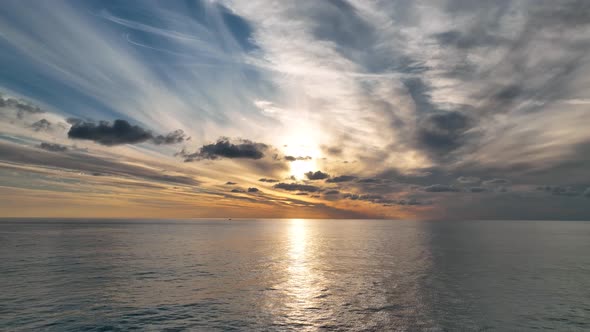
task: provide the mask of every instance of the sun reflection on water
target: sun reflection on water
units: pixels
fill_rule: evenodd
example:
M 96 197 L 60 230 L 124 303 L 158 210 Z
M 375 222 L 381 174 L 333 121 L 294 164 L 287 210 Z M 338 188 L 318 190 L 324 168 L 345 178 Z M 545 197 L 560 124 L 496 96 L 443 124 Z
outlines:
M 304 261 L 307 242 L 306 225 L 306 221 L 302 219 L 293 219 L 290 221 L 289 234 L 289 251 L 291 259 L 295 263 L 299 265 L 303 259 Z
M 287 268 L 287 273 L 286 294 L 288 297 L 288 303 L 285 303 L 288 308 L 288 318 L 292 323 L 301 324 L 308 324 L 312 321 L 325 318 L 319 309 L 322 305 L 322 294 L 327 290 L 322 275 L 317 273 L 314 267 L 316 258 L 314 251 L 312 228 L 310 225 L 311 221 L 300 219 L 292 219 L 290 222 L 288 236 L 288 254 L 289 260 Z

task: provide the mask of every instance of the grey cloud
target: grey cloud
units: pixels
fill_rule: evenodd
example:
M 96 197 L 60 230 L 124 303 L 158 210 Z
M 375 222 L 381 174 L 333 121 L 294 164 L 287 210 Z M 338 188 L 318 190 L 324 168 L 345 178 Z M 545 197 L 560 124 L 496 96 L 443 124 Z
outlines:
M 342 176 L 337 176 L 329 179 L 325 182 L 334 183 L 336 183 L 352 181 L 358 178 L 356 176 L 346 175 L 340 175 Z
M 361 179 L 357 182 L 362 183 L 377 183 L 381 182 L 381 179 L 375 178 L 363 178 L 365 179 Z
M 245 191 L 243 189 L 235 188 L 230 191 L 233 193 L 244 193 Z
M 269 183 L 275 183 L 280 181 L 276 179 L 263 178 L 261 178 L 257 181 Z
M 459 147 L 464 143 L 465 133 L 471 126 L 469 118 L 461 113 L 453 111 L 439 111 L 422 119 L 418 133 L 419 142 L 428 149 L 437 153 L 443 153 L 451 151 Z
M 585 197 L 590 197 L 590 187 L 586 189 L 583 194 Z
M 280 189 L 288 191 L 296 191 L 311 192 L 315 192 L 320 191 L 320 188 L 316 186 L 310 185 L 301 184 L 293 183 L 278 183 L 273 186 L 273 188 Z
M 296 157 L 292 156 L 286 156 L 283 158 L 287 161 L 291 162 L 301 160 L 311 160 L 312 158 L 313 157 L 307 156 L 300 156 Z
M 496 36 L 489 34 L 484 31 L 477 31 L 477 33 L 471 32 L 463 32 L 455 30 L 451 30 L 441 33 L 435 34 L 434 37 L 438 42 L 444 46 L 453 46 L 462 49 L 468 49 L 478 47 L 498 46 L 499 44 L 506 43 L 506 39 L 500 36 Z
M 337 157 L 342 155 L 343 151 L 341 147 L 331 146 L 322 145 L 321 148 L 323 153 L 327 155 Z
M 249 187 L 247 190 L 247 192 L 251 193 L 255 193 L 261 191 L 257 188 L 253 187 Z
M 14 109 L 16 112 L 17 118 L 22 119 L 25 115 L 45 113 L 45 111 L 38 107 L 26 101 L 12 98 L 8 97 L 6 99 L 0 96 L 0 108 L 5 109 Z
M 326 195 L 336 195 L 340 194 L 340 191 L 338 190 L 329 190 L 324 193 Z
M 210 160 L 214 160 L 222 158 L 236 159 L 250 159 L 257 160 L 262 158 L 266 155 L 263 153 L 270 147 L 266 144 L 253 142 L 249 140 L 239 139 L 232 141 L 228 138 L 222 137 L 215 143 L 203 145 L 197 152 L 191 153 L 186 153 L 184 150 L 179 153 L 186 161 L 195 161 L 207 159 Z
M 300 193 L 296 193 L 295 195 L 303 196 L 307 196 L 310 195 L 306 192 L 298 192 Z
M 75 171 L 91 174 L 98 173 L 105 175 L 119 176 L 121 177 L 142 179 L 152 181 L 194 186 L 199 185 L 199 181 L 190 176 L 182 175 L 169 175 L 151 168 L 139 166 L 121 162 L 117 159 L 104 157 L 101 158 L 87 154 L 74 152 L 62 153 L 58 154 L 50 152 L 38 150 L 16 145 L 0 143 L 0 159 L 6 161 L 17 163 Z
M 354 200 L 358 200 L 374 202 L 379 202 L 384 199 L 382 195 L 374 194 L 357 194 L 347 193 L 342 195 L 342 197 L 347 199 Z
M 537 190 L 546 192 L 550 193 L 554 195 L 565 196 L 579 196 L 583 194 L 583 193 L 569 186 L 565 187 L 559 186 L 551 186 L 547 185 L 545 186 L 541 186 L 537 187 Z
M 461 191 L 457 188 L 452 186 L 439 184 L 435 184 L 423 188 L 424 191 L 429 192 L 458 192 Z
M 229 181 L 224 184 L 226 185 L 236 185 L 237 183 Z
M 189 139 L 181 129 L 174 131 L 165 135 L 159 135 L 155 136 L 152 138 L 152 142 L 157 145 L 167 145 L 181 143 Z
M 33 123 L 31 126 L 35 131 L 45 131 L 50 129 L 51 127 L 51 123 L 47 120 L 43 118 Z
M 309 180 L 320 180 L 329 178 L 329 174 L 319 171 L 313 172 L 312 171 L 305 173 L 305 175 Z
M 473 193 L 477 193 L 486 192 L 487 190 L 486 188 L 482 187 L 470 187 L 468 190 Z
M 461 176 L 457 178 L 457 181 L 464 184 L 471 184 L 478 183 L 480 182 L 480 178 L 471 176 Z
M 69 149 L 65 146 L 59 144 L 42 142 L 38 147 L 44 150 L 55 152 L 63 152 L 68 150 Z
M 492 185 L 509 185 L 510 183 L 510 181 L 506 179 L 499 178 L 495 178 L 497 179 L 493 179 L 484 181 L 483 182 L 482 184 L 487 186 Z
M 155 136 L 152 132 L 137 125 L 132 125 L 125 120 L 118 119 L 111 123 L 107 121 L 101 121 L 97 123 L 89 121 L 85 121 L 80 119 L 68 119 L 68 122 L 72 125 L 68 132 L 68 137 L 72 139 L 85 140 L 89 140 L 105 146 L 112 146 L 126 144 L 133 144 L 142 143 L 148 141 L 158 145 L 165 144 L 174 144 L 184 141 L 186 137 L 182 131 L 178 130 L 166 135 L 159 135 Z

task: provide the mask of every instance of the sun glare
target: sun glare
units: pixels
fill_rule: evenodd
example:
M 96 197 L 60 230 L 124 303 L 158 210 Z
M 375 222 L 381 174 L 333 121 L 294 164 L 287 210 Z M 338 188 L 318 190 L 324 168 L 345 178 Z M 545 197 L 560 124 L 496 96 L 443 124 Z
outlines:
M 319 170 L 319 166 L 318 161 L 321 157 L 319 145 L 320 140 L 318 131 L 312 126 L 301 121 L 299 125 L 295 125 L 281 137 L 280 142 L 284 155 L 295 158 L 295 160 L 289 161 L 289 172 L 288 176 L 292 176 L 299 180 L 305 179 L 305 173 Z
M 309 144 L 298 143 L 302 140 L 292 140 L 296 143 L 289 144 L 285 146 L 285 155 L 287 155 L 298 159 L 290 162 L 290 176 L 294 176 L 296 179 L 300 180 L 305 177 L 305 173 L 318 170 L 317 160 L 319 156 L 319 149 L 315 145 L 308 143 Z

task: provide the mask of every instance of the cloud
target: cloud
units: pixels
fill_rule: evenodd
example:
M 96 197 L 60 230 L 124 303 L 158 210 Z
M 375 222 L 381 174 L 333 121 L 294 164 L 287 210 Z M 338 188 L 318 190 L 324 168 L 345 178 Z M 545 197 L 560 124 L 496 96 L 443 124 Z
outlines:
M 237 183 L 229 181 L 228 181 L 224 184 L 227 185 L 236 185 Z
M 357 181 L 360 183 L 377 183 L 381 182 L 381 179 L 375 178 L 364 178 Z
M 457 188 L 452 186 L 439 184 L 435 184 L 423 188 L 424 191 L 429 192 L 458 192 L 461 190 Z
M 69 149 L 65 146 L 58 144 L 42 142 L 38 147 L 45 150 L 55 152 L 63 152 L 68 150 Z
M 152 142 L 157 145 L 167 145 L 181 143 L 189 139 L 185 134 L 184 131 L 179 129 L 165 135 L 159 135 L 155 136 L 152 138 Z
M 180 143 L 186 139 L 185 133 L 181 130 L 175 131 L 166 135 L 160 135 L 154 136 L 152 132 L 137 125 L 132 125 L 125 120 L 118 119 L 111 123 L 107 121 L 101 121 L 97 124 L 94 122 L 72 118 L 67 121 L 72 125 L 68 132 L 68 137 L 72 139 L 85 140 L 89 140 L 105 146 L 112 146 L 126 144 L 136 144 L 150 141 L 156 145 Z
M 482 187 L 471 187 L 467 190 L 469 190 L 469 192 L 476 193 L 486 192 L 487 190 L 486 188 Z
M 261 178 L 257 181 L 269 183 L 275 183 L 280 181 L 276 179 L 265 178 Z
M 329 179 L 325 182 L 333 183 L 348 182 L 357 179 L 357 177 L 356 176 L 346 175 L 340 175 L 342 176 L 337 176 Z
M 498 178 L 493 179 L 484 181 L 483 182 L 482 184 L 487 186 L 494 185 L 509 185 L 510 183 L 510 181 L 506 179 Z
M 583 194 L 585 197 L 590 197 L 590 186 L 588 189 L 587 187 Z
M 442 46 L 453 46 L 460 49 L 469 49 L 479 47 L 499 46 L 508 41 L 501 37 L 491 35 L 485 32 L 477 31 L 477 33 L 465 33 L 455 30 L 450 30 L 445 32 L 435 34 L 434 37 Z
M 50 129 L 51 127 L 51 123 L 47 120 L 43 118 L 33 123 L 31 126 L 35 131 L 45 131 Z
M 253 187 L 249 187 L 247 190 L 247 192 L 251 193 L 255 193 L 261 191 L 257 188 Z
M 287 161 L 291 162 L 301 160 L 311 160 L 312 158 L 313 157 L 307 156 L 303 157 L 301 156 L 297 157 L 291 156 L 286 156 L 283 158 Z
M 230 191 L 233 193 L 244 193 L 245 191 L 243 189 L 237 188 L 235 188 Z
M 471 127 L 469 118 L 464 114 L 454 111 L 439 111 L 426 117 L 421 121 L 418 136 L 420 144 L 428 149 L 437 153 L 445 153 L 458 148 L 463 144 L 464 134 Z
M 0 94 L 0 109 L 11 109 L 16 111 L 17 118 L 22 119 L 27 115 L 45 113 L 45 111 L 38 107 L 26 101 L 12 98 L 11 97 L 3 98 Z
M 293 191 L 312 192 L 317 192 L 321 190 L 319 187 L 311 185 L 300 184 L 294 183 L 278 183 L 273 186 L 273 188 L 280 189 L 288 191 Z
M 188 174 L 166 174 L 151 167 L 147 166 L 141 166 L 137 163 L 129 163 L 121 162 L 123 157 L 112 158 L 95 156 L 84 153 L 67 153 L 58 154 L 42 150 L 42 151 L 12 144 L 7 144 L 0 142 L 0 155 L 2 160 L 23 165 L 31 165 L 39 167 L 45 167 L 80 172 L 88 174 L 99 173 L 103 175 L 116 176 L 124 178 L 132 178 L 155 182 L 169 183 L 178 185 L 197 186 L 201 183 Z
M 539 186 L 536 188 L 538 191 L 542 191 L 550 193 L 553 195 L 564 196 L 579 196 L 583 194 L 585 195 L 585 192 L 583 193 L 569 186 L 564 187 L 562 186 L 554 186 L 546 185 L 544 186 Z
M 322 152 L 327 155 L 329 156 L 338 157 L 342 155 L 343 153 L 343 149 L 340 147 L 334 146 L 330 146 L 322 145 L 321 148 Z
M 324 193 L 326 195 L 336 195 L 340 194 L 340 191 L 338 190 L 329 190 Z
M 192 153 L 188 153 L 181 151 L 180 155 L 184 157 L 186 161 L 195 161 L 207 159 L 210 160 L 214 160 L 222 158 L 236 159 L 252 159 L 257 160 L 262 158 L 265 156 L 264 152 L 270 147 L 266 144 L 253 142 L 249 140 L 239 139 L 232 141 L 228 138 L 222 137 L 215 143 L 203 145 L 197 152 Z
M 305 175 L 309 180 L 320 180 L 329 178 L 329 174 L 319 171 L 313 172 L 312 171 L 305 173 Z
M 457 181 L 463 184 L 471 184 L 478 183 L 480 182 L 480 178 L 476 177 L 468 176 L 461 176 L 457 178 Z

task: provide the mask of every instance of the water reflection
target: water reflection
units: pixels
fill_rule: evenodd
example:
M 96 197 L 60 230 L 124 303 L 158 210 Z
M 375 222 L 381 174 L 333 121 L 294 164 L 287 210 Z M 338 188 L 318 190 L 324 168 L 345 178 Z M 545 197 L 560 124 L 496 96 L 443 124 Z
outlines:
M 291 264 L 290 267 L 298 270 L 305 267 L 305 258 L 307 242 L 307 238 L 306 221 L 302 219 L 293 219 L 290 221 L 289 234 L 289 252 L 291 260 Z

